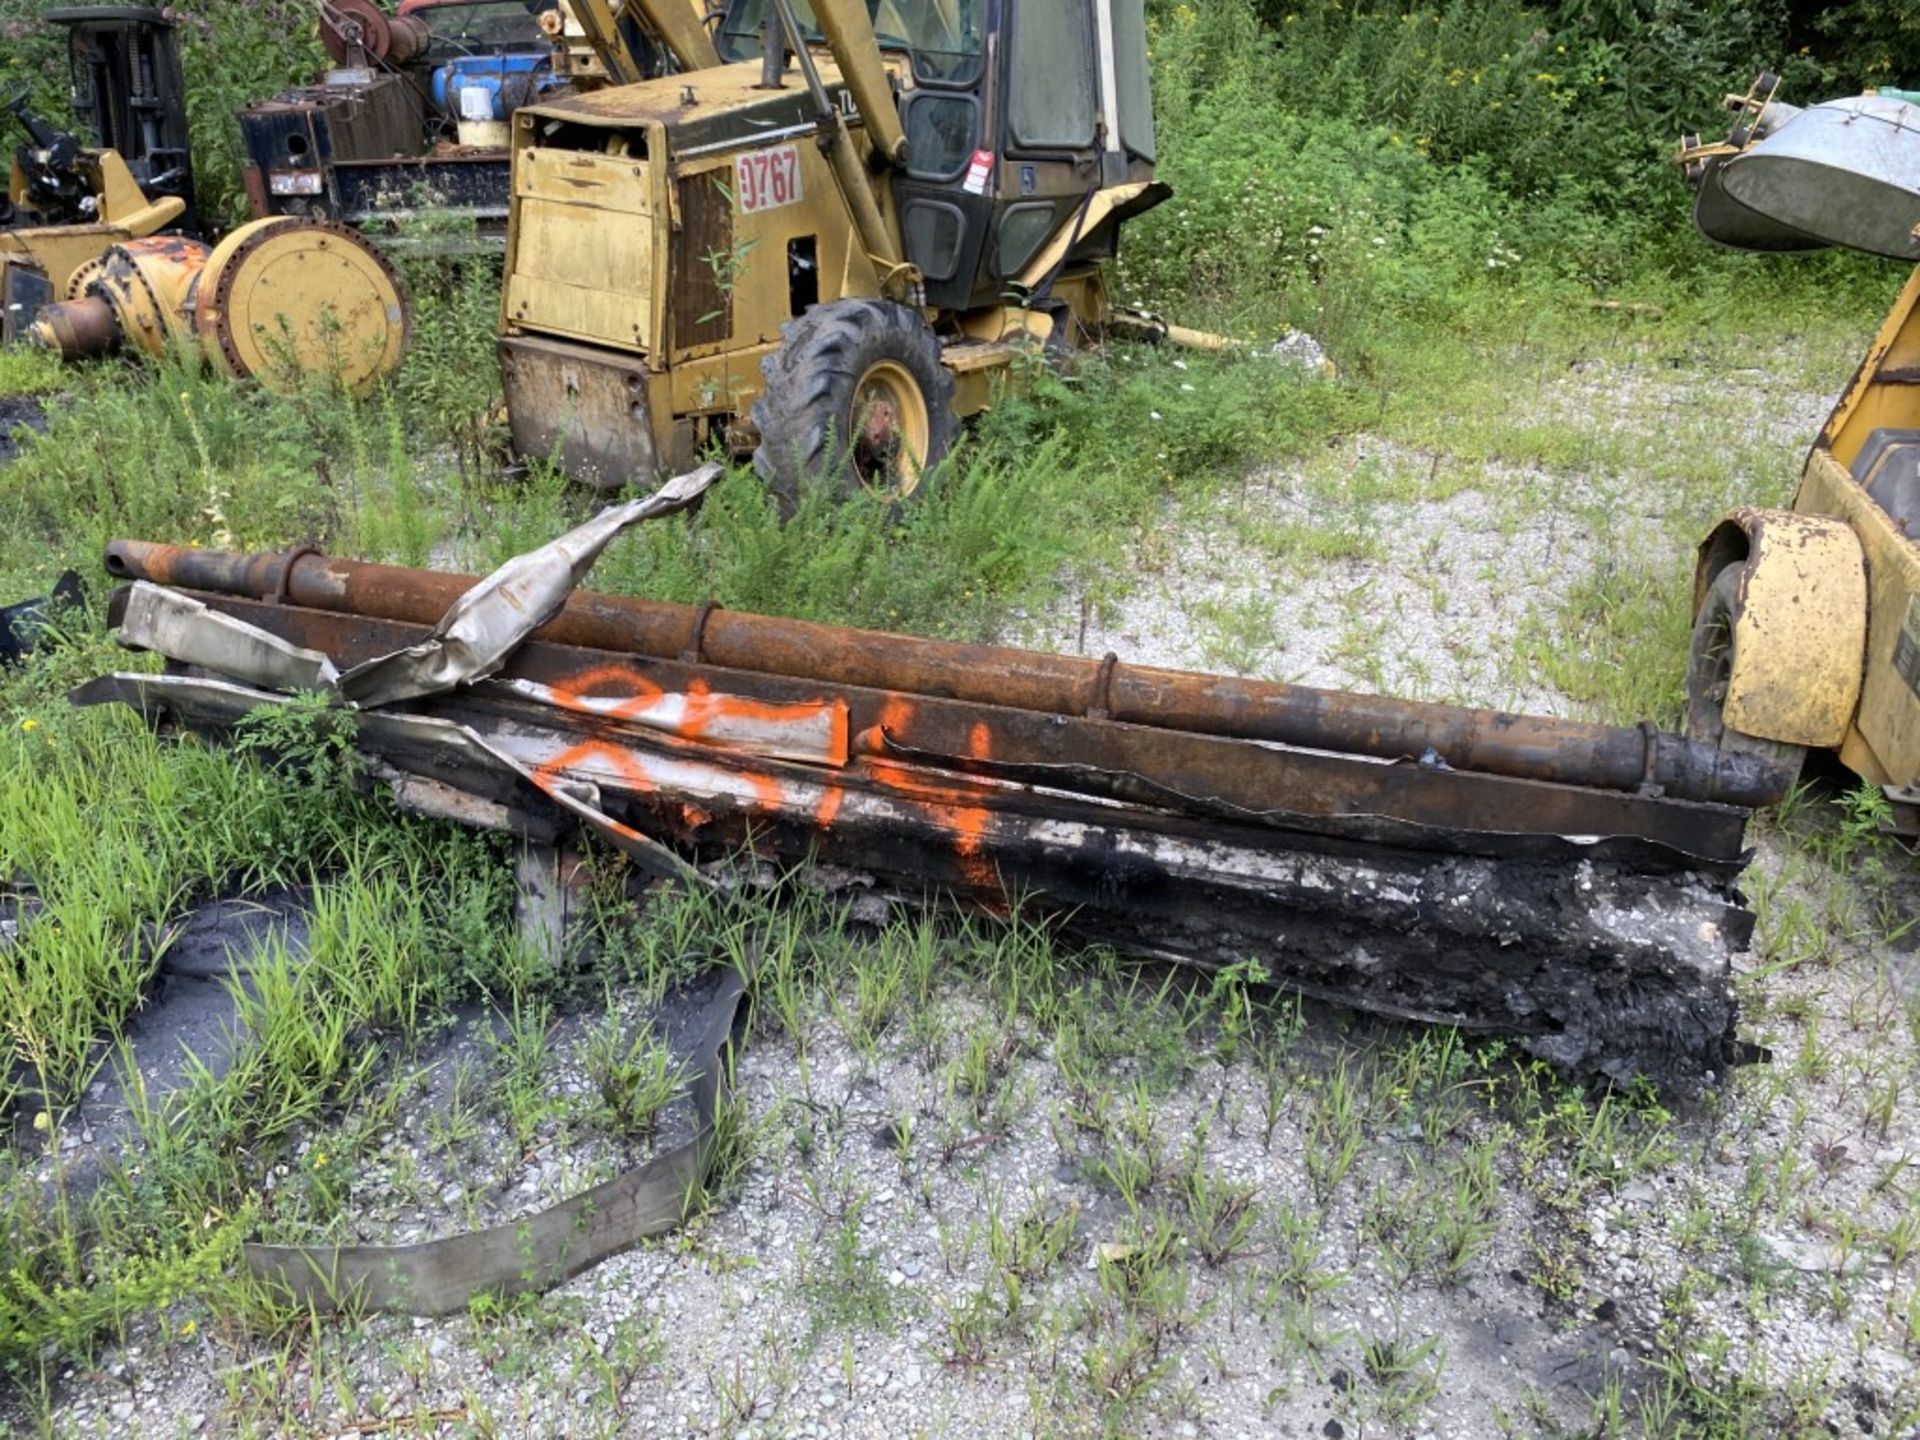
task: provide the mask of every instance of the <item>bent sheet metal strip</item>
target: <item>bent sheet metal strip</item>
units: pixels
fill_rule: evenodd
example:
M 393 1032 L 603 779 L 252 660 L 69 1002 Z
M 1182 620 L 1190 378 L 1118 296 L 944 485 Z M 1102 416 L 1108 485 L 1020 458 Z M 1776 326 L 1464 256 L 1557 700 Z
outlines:
M 454 1313 L 482 1293 L 512 1294 L 545 1291 L 614 1254 L 679 1226 L 699 1197 L 713 1158 L 736 1021 L 754 966 L 729 971 L 705 1012 L 690 1079 L 696 1131 L 690 1140 L 642 1166 L 537 1213 L 505 1224 L 412 1245 L 288 1246 L 248 1243 L 243 1252 L 250 1273 L 304 1308 L 328 1310 L 350 1305 L 421 1315 Z M 720 466 L 710 466 L 670 482 L 653 496 L 607 510 L 553 543 L 516 558 L 461 597 L 426 641 L 338 675 L 329 659 L 159 586 L 136 585 L 119 635 L 124 643 L 282 691 L 319 691 L 362 710 L 450 690 L 486 677 L 561 606 L 610 541 L 632 524 L 685 509 L 719 478 Z M 715 743 L 820 763 L 846 763 L 845 704 L 768 707 L 707 695 L 638 697 L 618 706 L 585 701 L 636 724 L 707 733 Z M 707 885 L 712 883 L 673 851 L 602 812 L 594 788 L 533 772 L 465 726 L 425 717 L 385 713 L 362 717 L 381 729 L 408 732 L 537 789 L 656 874 Z M 118 674 L 75 693 L 81 704 L 115 697 L 146 711 L 169 689 L 216 693 L 245 710 L 286 703 L 285 695 L 216 681 Z M 570 697 L 550 692 L 526 697 L 571 710 Z
M 462 1310 L 478 1295 L 537 1293 L 565 1282 L 603 1260 L 678 1227 L 700 1201 L 716 1150 L 720 1110 L 729 1095 L 729 1073 L 734 1032 L 750 977 L 729 969 L 703 1015 L 690 1089 L 695 1115 L 695 1135 L 683 1144 L 637 1168 L 532 1215 L 495 1226 L 410 1245 L 285 1246 L 249 1243 L 242 1250 L 250 1274 L 304 1308 L 326 1311 L 351 1305 L 417 1315 L 441 1315 Z
M 446 691 L 491 675 L 531 632 L 555 616 L 611 541 L 632 525 L 682 511 L 698 501 L 724 472 L 717 463 L 673 479 L 651 496 L 607 508 L 583 525 L 537 549 L 511 559 L 464 594 L 450 608 L 427 640 L 405 651 L 372 660 L 342 675 L 335 688 L 342 698 L 367 709 Z

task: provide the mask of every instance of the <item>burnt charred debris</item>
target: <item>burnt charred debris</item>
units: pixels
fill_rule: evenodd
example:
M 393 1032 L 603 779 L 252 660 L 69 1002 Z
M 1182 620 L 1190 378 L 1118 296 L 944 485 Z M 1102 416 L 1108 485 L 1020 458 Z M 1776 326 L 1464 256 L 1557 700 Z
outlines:
M 1731 966 L 1754 924 L 1737 889 L 1749 809 L 1778 799 L 1788 779 L 1777 767 L 1661 733 L 1418 703 L 988 646 L 963 645 L 579 591 L 600 550 L 627 525 L 691 504 L 714 478 L 704 471 L 602 516 L 485 579 L 344 561 L 304 549 L 250 556 L 123 539 L 108 547 L 112 618 L 124 643 L 166 656 L 166 672 L 107 676 L 75 693 L 77 703 L 123 702 L 158 720 L 219 738 L 255 711 L 318 690 L 352 717 L 357 746 L 405 807 L 551 841 L 571 830 L 590 829 L 649 871 L 701 885 L 742 853 L 863 873 L 885 892 L 915 901 L 1049 914 L 1076 936 L 1145 956 L 1210 967 L 1252 960 L 1279 986 L 1381 1016 L 1506 1035 L 1569 1071 L 1690 1092 L 1722 1075 L 1736 1055 Z

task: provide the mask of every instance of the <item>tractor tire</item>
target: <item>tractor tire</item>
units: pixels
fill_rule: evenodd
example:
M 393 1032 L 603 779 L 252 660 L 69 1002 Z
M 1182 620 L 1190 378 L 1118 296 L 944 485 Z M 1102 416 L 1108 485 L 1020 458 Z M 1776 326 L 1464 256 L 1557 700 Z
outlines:
M 761 362 L 765 388 L 751 408 L 751 419 L 760 436 L 754 467 L 789 514 L 809 487 L 825 483 L 852 493 L 872 489 L 904 502 L 950 451 L 958 425 L 953 409 L 954 377 L 942 364 L 940 343 L 920 312 L 891 302 L 860 299 L 820 304 L 783 327 L 780 348 Z
M 1710 585 L 1694 623 L 1686 673 L 1687 706 L 1684 727 L 1689 738 L 1725 752 L 1749 754 L 1788 767 L 1797 777 L 1807 754 L 1805 747 L 1751 736 L 1729 728 L 1724 718 L 1724 703 L 1735 658 L 1734 622 L 1742 566 L 1734 563 L 1721 570 Z

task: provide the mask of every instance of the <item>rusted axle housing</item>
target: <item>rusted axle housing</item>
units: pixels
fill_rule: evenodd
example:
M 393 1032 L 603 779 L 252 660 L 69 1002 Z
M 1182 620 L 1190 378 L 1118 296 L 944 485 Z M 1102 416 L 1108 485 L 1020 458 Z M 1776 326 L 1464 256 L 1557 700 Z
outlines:
M 1777 802 L 1791 783 L 1784 769 L 1753 756 L 1724 753 L 1648 727 L 1626 728 L 1139 666 L 992 646 L 968 645 L 581 591 L 535 637 L 542 641 L 825 683 L 1379 758 L 1420 760 L 1460 771 L 1751 808 Z M 471 576 L 358 563 L 302 551 L 248 555 L 118 539 L 107 548 L 106 565 L 113 576 L 415 625 L 433 625 L 476 580 Z

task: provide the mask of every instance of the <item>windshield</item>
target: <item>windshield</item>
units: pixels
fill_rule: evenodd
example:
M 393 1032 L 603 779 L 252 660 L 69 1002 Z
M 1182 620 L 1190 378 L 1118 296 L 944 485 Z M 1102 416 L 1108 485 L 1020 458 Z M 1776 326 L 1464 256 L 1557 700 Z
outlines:
M 530 5 L 523 0 L 476 0 L 472 3 L 442 3 L 410 7 L 404 11 L 425 21 L 433 37 L 432 54 L 438 58 L 513 50 L 547 49 L 547 43 L 538 25 L 537 12 L 546 7 L 538 3 Z
M 976 73 L 981 52 L 980 0 L 866 0 L 876 37 L 883 47 L 909 50 L 918 76 L 928 80 L 967 83 Z M 719 46 L 726 59 L 739 60 L 758 56 L 762 32 L 772 12 L 771 0 L 731 0 L 722 23 Z M 812 43 L 824 43 L 808 0 L 792 0 L 795 14 Z

